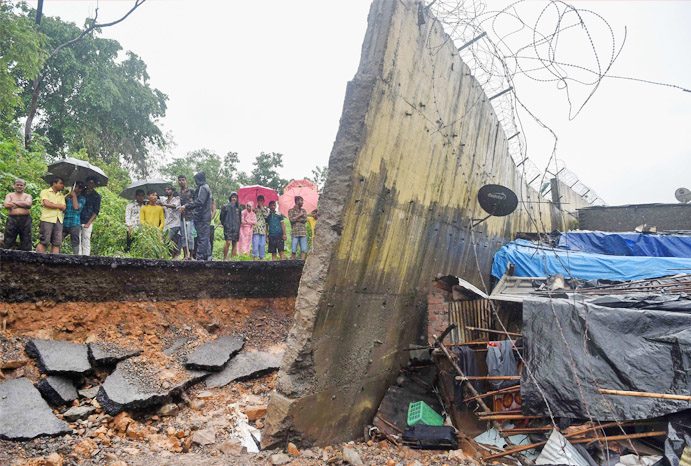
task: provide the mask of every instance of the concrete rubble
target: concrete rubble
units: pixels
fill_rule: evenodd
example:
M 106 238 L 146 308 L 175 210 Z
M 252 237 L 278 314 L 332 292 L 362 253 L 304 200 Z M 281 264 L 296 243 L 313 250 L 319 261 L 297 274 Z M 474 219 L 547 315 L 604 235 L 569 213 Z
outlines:
M 241 336 L 235 335 L 233 336 L 222 336 L 212 341 L 202 344 L 187 356 L 186 367 L 193 370 L 210 371 L 221 371 L 229 360 L 243 348 L 245 339 Z
M 222 371 L 211 375 L 205 379 L 206 387 L 211 388 L 222 387 L 234 381 L 245 378 L 259 375 L 268 371 L 279 369 L 283 357 L 283 353 L 275 353 L 258 351 L 256 352 L 244 352 L 239 354 L 229 362 Z
M 48 376 L 37 383 L 36 387 L 49 404 L 53 406 L 61 406 L 71 402 L 78 398 L 78 392 L 70 378 L 61 376 Z
M 87 346 L 83 344 L 78 344 L 66 341 L 32 339 L 26 345 L 25 349 L 27 354 L 36 359 L 40 370 L 46 374 L 55 375 L 59 375 L 78 376 L 86 374 L 93 370 L 89 361 Z
M 48 404 L 44 401 L 39 392 L 27 379 L 21 378 L 0 382 L 0 438 L 14 440 L 26 440 L 41 436 L 54 436 L 69 433 L 70 429 L 66 423 L 58 419 L 52 412 Z

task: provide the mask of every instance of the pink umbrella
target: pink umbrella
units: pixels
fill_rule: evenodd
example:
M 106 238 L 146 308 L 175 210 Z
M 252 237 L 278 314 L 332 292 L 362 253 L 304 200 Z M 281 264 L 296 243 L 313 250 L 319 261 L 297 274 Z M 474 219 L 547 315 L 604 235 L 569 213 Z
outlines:
M 318 187 L 310 180 L 303 179 L 301 180 L 293 180 L 284 188 L 284 192 L 279 199 L 279 209 L 282 214 L 286 216 L 288 215 L 288 210 L 294 207 L 295 203 L 294 200 L 295 196 L 300 196 L 304 199 L 303 208 L 309 213 L 316 209 L 318 204 Z
M 250 201 L 256 204 L 257 198 L 259 195 L 263 195 L 265 199 L 265 206 L 271 201 L 278 201 L 279 197 L 277 192 L 270 188 L 258 185 L 242 186 L 238 191 L 239 203 L 243 205 Z

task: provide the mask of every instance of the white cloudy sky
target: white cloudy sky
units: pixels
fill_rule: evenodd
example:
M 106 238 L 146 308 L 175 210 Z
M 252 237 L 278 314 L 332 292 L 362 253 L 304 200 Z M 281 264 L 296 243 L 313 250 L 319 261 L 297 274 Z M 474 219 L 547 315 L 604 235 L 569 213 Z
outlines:
M 266 0 L 259 2 L 228 0 L 150 0 L 124 22 L 104 31 L 104 36 L 116 39 L 126 48 L 140 55 L 146 61 L 153 85 L 169 95 L 169 110 L 163 123 L 166 131 L 171 131 L 176 143 L 174 156 L 205 146 L 222 154 L 230 150 L 239 152 L 243 168 L 248 169 L 259 150 L 283 152 L 286 177 L 303 177 L 316 165 L 326 165 L 338 125 L 346 84 L 357 68 L 370 0 Z M 606 80 L 578 119 L 569 122 L 567 109 L 552 86 L 525 85 L 522 96 L 559 134 L 559 157 L 608 203 L 674 202 L 673 193 L 678 186 L 691 186 L 691 93 L 621 81 Z M 628 42 L 612 71 L 616 74 L 676 83 L 691 89 L 691 58 L 686 49 L 691 40 L 691 1 L 577 1 L 576 6 L 594 9 L 604 15 L 618 34 L 628 27 Z M 44 13 L 82 24 L 85 17 L 93 15 L 97 0 L 45 0 Z M 550 140 L 529 124 L 530 156 L 540 168 L 548 159 L 551 151 Z M 132 2 L 125 0 L 100 0 L 101 20 L 118 17 Z

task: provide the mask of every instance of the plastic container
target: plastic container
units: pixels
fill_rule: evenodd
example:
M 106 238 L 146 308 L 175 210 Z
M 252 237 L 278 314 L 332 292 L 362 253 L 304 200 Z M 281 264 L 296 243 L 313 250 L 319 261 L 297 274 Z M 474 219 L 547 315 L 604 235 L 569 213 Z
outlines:
M 441 426 L 444 424 L 443 417 L 423 401 L 419 401 L 417 402 L 413 402 L 409 404 L 407 420 L 407 424 L 410 426 L 422 424 L 422 425 L 437 426 Z

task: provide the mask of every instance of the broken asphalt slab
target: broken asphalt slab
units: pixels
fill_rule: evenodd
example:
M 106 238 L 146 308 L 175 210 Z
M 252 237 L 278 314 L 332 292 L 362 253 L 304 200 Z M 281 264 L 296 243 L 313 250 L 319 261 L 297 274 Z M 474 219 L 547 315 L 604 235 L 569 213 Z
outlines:
M 279 368 L 283 357 L 283 353 L 257 352 L 243 352 L 234 357 L 221 372 L 211 374 L 205 381 L 207 387 L 211 388 L 222 387 L 233 381 L 263 374 Z
M 64 434 L 71 432 L 67 423 L 59 419 L 53 414 L 51 409 L 37 390 L 28 379 L 20 378 L 0 383 L 0 438 L 11 440 L 28 440 L 40 436 L 52 436 Z
M 207 372 L 181 370 L 173 371 L 162 368 L 141 357 L 136 357 L 119 362 L 115 371 L 106 378 L 100 389 L 96 398 L 107 414 L 114 415 L 124 410 L 142 410 L 166 404 L 175 395 L 205 377 Z
M 236 354 L 241 350 L 244 345 L 244 338 L 238 334 L 231 336 L 222 336 L 212 341 L 203 344 L 198 347 L 187 356 L 186 367 L 190 369 L 197 370 L 212 371 L 216 372 L 221 371 L 226 363 Z
M 141 354 L 141 350 L 121 347 L 112 343 L 106 342 L 100 342 L 96 343 L 90 343 L 88 346 L 88 353 L 90 361 L 96 366 L 114 366 L 119 362 L 128 358 Z
M 45 340 L 34 339 L 27 342 L 25 349 L 26 353 L 37 360 L 39 368 L 41 372 L 52 375 L 82 375 L 91 372 L 92 369 L 89 360 L 87 346 L 83 344 L 78 344 L 65 341 Z
M 41 380 L 37 383 L 36 387 L 49 404 L 53 406 L 60 406 L 71 402 L 78 398 L 78 393 L 71 379 L 61 376 L 49 376 L 46 378 Z

